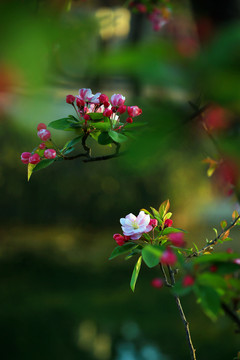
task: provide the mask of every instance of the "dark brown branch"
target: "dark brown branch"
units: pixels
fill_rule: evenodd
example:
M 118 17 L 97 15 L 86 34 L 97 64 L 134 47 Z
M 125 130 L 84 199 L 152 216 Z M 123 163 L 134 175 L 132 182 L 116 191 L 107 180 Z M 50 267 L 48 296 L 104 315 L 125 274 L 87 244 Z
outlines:
M 240 319 L 234 311 L 227 306 L 228 305 L 222 302 L 221 305 L 221 306 L 225 313 L 236 325 L 237 323 L 238 329 L 235 331 L 238 333 L 240 333 Z
M 176 295 L 174 295 L 175 300 L 180 314 L 180 316 L 184 325 L 185 330 L 187 339 L 188 345 L 190 352 L 191 360 L 196 360 L 196 353 L 195 355 L 196 350 L 194 348 L 191 337 L 189 326 L 189 324 L 184 313 L 181 303 L 180 298 Z M 171 286 L 174 286 L 175 282 L 175 279 L 174 272 L 170 266 L 168 266 L 168 269 L 171 282 Z
M 222 231 L 216 238 L 212 240 L 205 246 L 200 250 L 189 255 L 188 258 L 200 256 L 199 255 L 202 253 L 208 250 L 213 246 L 216 245 L 217 241 L 228 231 L 232 229 L 240 218 L 240 214 L 232 223 L 223 230 Z
M 173 285 L 169 283 L 166 272 L 165 271 L 164 267 L 161 263 L 160 261 L 160 268 L 162 272 L 165 282 L 165 285 L 168 287 L 173 287 Z

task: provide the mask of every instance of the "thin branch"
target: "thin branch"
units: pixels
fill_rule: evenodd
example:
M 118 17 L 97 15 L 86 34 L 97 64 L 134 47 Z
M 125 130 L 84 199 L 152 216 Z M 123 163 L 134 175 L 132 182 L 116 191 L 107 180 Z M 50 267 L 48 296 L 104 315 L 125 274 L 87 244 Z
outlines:
M 186 258 L 196 257 L 198 256 L 203 252 L 204 252 L 208 250 L 213 246 L 216 245 L 217 241 L 227 232 L 232 229 L 240 218 L 240 214 L 232 223 L 223 230 L 222 231 L 215 239 L 211 240 L 208 244 L 198 251 L 191 254 Z
M 196 360 L 196 353 L 195 355 L 196 350 L 194 348 L 191 337 L 189 326 L 189 324 L 184 313 L 181 303 L 180 298 L 176 295 L 174 295 L 175 300 L 180 314 L 180 316 L 184 325 L 185 330 L 187 339 L 188 345 L 190 351 L 190 355 L 192 360 Z M 175 279 L 174 272 L 170 266 L 168 264 L 168 269 L 171 282 L 171 286 L 174 286 L 175 284 Z
M 162 272 L 165 282 L 165 285 L 168 287 L 173 287 L 173 285 L 169 283 L 166 272 L 165 271 L 164 267 L 161 263 L 160 261 L 160 268 Z
M 234 311 L 227 306 L 228 305 L 222 302 L 221 305 L 221 306 L 224 311 L 226 315 L 228 315 L 233 322 L 237 324 L 238 328 L 236 331 L 238 333 L 240 333 L 240 319 Z

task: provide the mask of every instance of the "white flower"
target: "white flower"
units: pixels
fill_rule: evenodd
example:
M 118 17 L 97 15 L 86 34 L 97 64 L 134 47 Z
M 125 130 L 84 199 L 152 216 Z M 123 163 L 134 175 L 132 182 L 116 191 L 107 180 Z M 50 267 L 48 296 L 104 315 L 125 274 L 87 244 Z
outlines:
M 92 99 L 94 95 L 92 94 L 92 90 L 87 88 L 83 88 L 79 90 L 79 96 L 76 96 L 81 100 L 86 101 L 88 101 L 86 102 L 91 101 L 91 99 Z
M 120 218 L 120 222 L 122 226 L 123 234 L 126 236 L 130 236 L 131 240 L 136 240 L 140 238 L 142 234 L 148 232 L 152 230 L 152 226 L 150 224 L 149 226 L 150 220 L 150 216 L 146 214 L 145 213 L 144 211 L 140 211 L 139 215 L 137 217 L 131 213 L 126 216 L 125 218 Z
M 91 103 L 98 104 L 99 104 L 99 97 L 101 94 L 102 93 L 97 93 L 94 95 L 93 96 L 91 99 Z

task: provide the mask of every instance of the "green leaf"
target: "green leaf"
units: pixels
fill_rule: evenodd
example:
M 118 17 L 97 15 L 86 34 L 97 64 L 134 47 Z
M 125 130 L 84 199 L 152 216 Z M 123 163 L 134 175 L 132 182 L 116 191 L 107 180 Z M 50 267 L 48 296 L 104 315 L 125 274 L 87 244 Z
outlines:
M 170 207 L 170 203 L 168 199 L 166 200 L 160 205 L 159 210 L 159 214 L 161 218 L 161 219 L 165 216 L 168 211 Z
M 175 295 L 182 296 L 183 296 L 191 292 L 193 288 L 193 286 L 191 286 L 183 287 L 182 282 L 183 281 L 178 280 L 175 284 L 172 290 L 172 291 Z
M 102 119 L 107 118 L 101 113 L 88 113 L 88 114 L 92 120 L 104 120 Z
M 33 168 L 32 172 L 35 172 L 45 168 L 52 164 L 55 160 L 56 159 L 45 159 L 47 160 L 42 160 Z
M 97 129 L 101 130 L 106 131 L 110 129 L 111 125 L 109 121 L 104 121 L 106 122 L 101 122 L 95 123 L 89 122 L 89 125 L 92 126 Z
M 102 132 L 98 137 L 98 143 L 101 145 L 107 145 L 113 142 L 112 137 L 111 139 L 107 132 Z
M 83 136 L 84 135 L 79 135 L 81 136 L 76 137 L 73 139 L 68 141 L 64 146 L 62 150 L 63 151 L 73 146 L 79 142 L 80 142 Z
M 224 220 L 223 221 L 222 220 L 220 224 L 222 229 L 224 230 L 225 227 L 227 227 L 227 222 L 228 221 Z
M 69 115 L 68 117 L 69 119 L 74 121 L 75 122 L 79 123 L 79 119 L 72 115 Z
M 196 295 L 198 299 L 198 301 L 201 305 L 204 311 L 211 319 L 215 321 L 220 313 L 221 311 L 220 296 L 218 292 L 214 289 L 212 287 L 204 286 L 199 286 L 195 285 L 193 288 Z
M 156 208 L 150 207 L 154 216 L 157 220 L 161 222 L 162 220 L 159 214 L 159 212 L 155 209 Z
M 142 255 L 143 259 L 147 266 L 151 268 L 159 264 L 162 253 L 163 252 L 161 247 L 157 245 L 148 245 L 144 247 L 142 251 Z
M 109 258 L 109 260 L 111 260 L 117 257 L 117 256 L 125 254 L 129 252 L 138 247 L 138 244 L 132 243 L 126 243 L 122 246 L 117 246 L 113 251 Z
M 137 263 L 135 265 L 132 275 L 130 283 L 130 286 L 133 292 L 134 292 L 136 284 L 137 279 L 140 271 L 142 261 L 142 257 L 141 255 L 138 259 Z
M 221 289 L 225 289 L 227 285 L 223 277 L 218 274 L 211 273 L 207 272 L 205 272 L 198 275 L 197 280 L 198 285 L 209 286 L 216 289 L 220 288 Z
M 108 133 L 109 135 L 115 142 L 120 143 L 127 141 L 129 139 L 124 135 L 122 134 L 112 130 L 109 130 Z
M 90 132 L 90 136 L 96 141 L 98 141 L 98 138 L 101 133 L 101 131 L 92 131 L 94 132 Z
M 30 180 L 32 173 L 36 165 L 34 164 L 32 164 L 28 163 L 28 182 Z
M 186 231 L 182 229 L 178 228 L 168 227 L 164 229 L 162 233 L 162 235 L 167 235 L 173 233 L 183 232 L 186 233 Z
M 71 120 L 67 118 L 64 118 L 60 119 L 53 121 L 48 124 L 49 127 L 55 129 L 60 130 L 64 130 L 71 129 L 71 124 L 73 123 L 72 120 Z

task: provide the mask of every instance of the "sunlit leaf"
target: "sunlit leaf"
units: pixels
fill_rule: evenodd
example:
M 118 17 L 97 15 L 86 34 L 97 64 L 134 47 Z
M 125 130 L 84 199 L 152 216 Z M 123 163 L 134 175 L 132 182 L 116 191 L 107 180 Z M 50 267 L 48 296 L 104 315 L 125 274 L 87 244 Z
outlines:
M 132 275 L 130 283 L 130 286 L 133 292 L 134 292 L 136 284 L 137 279 L 140 271 L 142 260 L 142 256 L 140 256 L 136 264 L 135 265 Z
M 138 247 L 138 244 L 132 243 L 126 243 L 122 246 L 118 246 L 114 249 L 109 258 L 109 260 L 111 260 L 120 255 L 126 254 L 127 253 Z
M 160 246 L 154 245 L 148 245 L 144 247 L 142 251 L 142 255 L 143 259 L 147 266 L 151 268 L 159 264 L 161 256 L 163 251 Z
M 127 141 L 129 139 L 124 135 L 122 134 L 112 130 L 108 131 L 109 136 L 115 141 L 115 142 L 120 143 Z

